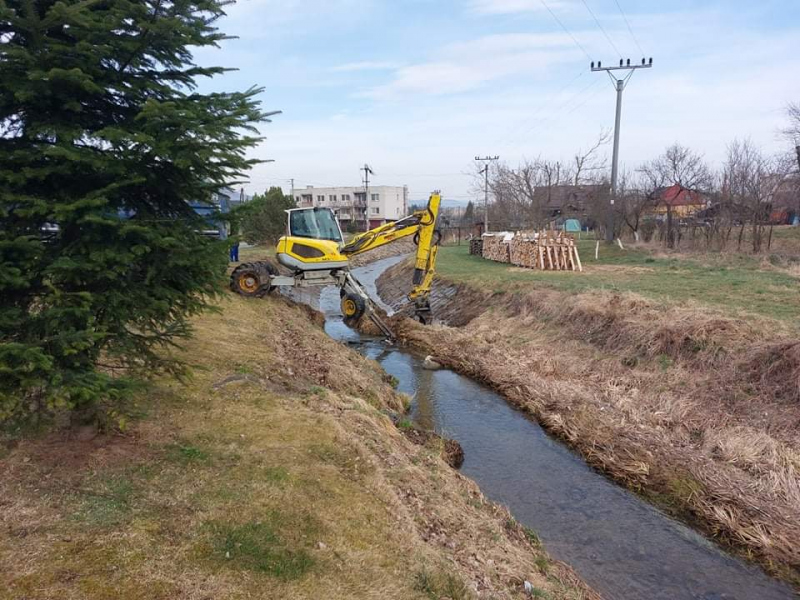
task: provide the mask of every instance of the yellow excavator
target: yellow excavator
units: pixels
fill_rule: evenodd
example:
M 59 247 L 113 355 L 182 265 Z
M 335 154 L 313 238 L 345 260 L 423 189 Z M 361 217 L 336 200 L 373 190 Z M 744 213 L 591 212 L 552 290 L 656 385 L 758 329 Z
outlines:
M 412 235 L 417 248 L 412 288 L 407 298 L 414 303 L 415 315 L 422 324 L 431 322 L 430 292 L 434 275 L 436 257 L 441 236 L 436 226 L 441 199 L 439 191 L 430 195 L 427 206 L 402 219 L 385 224 L 355 236 L 351 241 L 345 243 L 336 216 L 330 208 L 320 207 L 289 209 L 286 234 L 278 240 L 276 256 L 278 262 L 291 271 L 292 275 L 281 275 L 273 263 L 266 261 L 244 263 L 236 267 L 231 275 L 230 286 L 233 291 L 245 296 L 261 297 L 280 286 L 303 287 L 335 285 L 340 288 L 341 310 L 346 322 L 356 322 L 366 314 L 387 337 L 393 337 L 390 329 L 376 313 L 372 300 L 350 270 L 349 257 L 362 254 Z

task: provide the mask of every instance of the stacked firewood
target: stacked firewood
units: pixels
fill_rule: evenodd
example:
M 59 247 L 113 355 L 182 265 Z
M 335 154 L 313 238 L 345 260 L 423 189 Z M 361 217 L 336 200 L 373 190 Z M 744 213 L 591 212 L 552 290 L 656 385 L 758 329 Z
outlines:
M 503 262 L 509 262 L 514 265 L 528 268 L 546 270 L 563 270 L 582 271 L 582 265 L 574 238 L 561 232 L 547 231 L 541 231 L 533 233 L 528 233 L 485 235 L 483 257 L 492 260 Z
M 483 239 L 482 256 L 489 260 L 506 263 L 510 262 L 509 248 L 509 244 L 504 241 L 507 234 L 499 233 L 501 234 L 484 234 Z
M 483 252 L 483 240 L 480 238 L 477 238 L 470 240 L 469 255 L 475 255 L 482 256 Z

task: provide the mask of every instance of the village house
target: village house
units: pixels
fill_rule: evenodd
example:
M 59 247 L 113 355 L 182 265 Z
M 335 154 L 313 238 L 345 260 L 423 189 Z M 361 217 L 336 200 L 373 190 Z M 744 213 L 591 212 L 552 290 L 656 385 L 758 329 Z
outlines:
M 696 191 L 684 187 L 679 184 L 674 185 L 660 189 L 655 192 L 653 206 L 650 210 L 650 214 L 660 217 L 665 217 L 670 211 L 673 217 L 681 219 L 691 217 L 708 207 L 708 201 L 703 195 Z

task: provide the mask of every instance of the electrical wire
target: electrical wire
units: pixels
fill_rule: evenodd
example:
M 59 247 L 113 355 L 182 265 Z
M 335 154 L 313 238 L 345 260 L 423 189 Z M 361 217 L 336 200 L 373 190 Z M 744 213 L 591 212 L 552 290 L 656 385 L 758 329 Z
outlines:
M 609 35 L 603 27 L 585 0 L 581 0 L 583 4 L 586 8 L 589 13 L 592 17 L 599 28 L 606 38 L 609 43 L 620 58 L 622 58 L 622 54 L 621 54 Z
M 561 94 L 587 72 L 584 68 L 581 71 L 564 85 L 554 94 L 544 101 L 538 108 L 533 111 L 532 116 L 526 119 L 528 126 L 523 129 L 517 124 L 512 128 L 516 130 L 516 134 L 512 135 L 510 139 L 506 138 L 503 143 L 510 141 L 514 142 L 531 131 L 538 121 L 543 118 L 539 116 L 543 110 L 556 102 Z M 568 102 L 572 100 L 571 96 Z
M 573 103 L 576 99 L 583 98 L 585 93 L 598 85 L 599 80 L 595 79 L 578 91 L 572 94 L 566 101 L 562 103 L 554 113 L 539 120 L 523 131 L 513 141 L 519 140 L 535 130 L 539 132 L 544 130 L 558 119 L 565 116 L 564 109 L 571 108 Z
M 644 57 L 645 53 L 640 43 L 631 26 L 629 21 L 620 4 L 618 0 L 614 0 L 618 8 L 634 41 L 641 53 L 642 57 Z
M 586 55 L 587 59 L 591 61 L 592 59 L 591 57 L 584 47 L 579 43 L 575 37 L 567 28 L 563 23 L 551 9 L 544 0 L 539 0 L 542 4 L 547 10 L 553 18 L 570 37 L 579 49 Z

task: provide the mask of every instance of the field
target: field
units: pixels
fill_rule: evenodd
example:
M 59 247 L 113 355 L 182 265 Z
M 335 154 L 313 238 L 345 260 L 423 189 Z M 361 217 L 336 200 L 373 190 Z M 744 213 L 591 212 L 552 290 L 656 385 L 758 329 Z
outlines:
M 694 303 L 722 309 L 737 314 L 753 314 L 792 322 L 800 312 L 800 279 L 791 270 L 772 265 L 768 259 L 739 254 L 727 255 L 673 256 L 642 249 L 621 249 L 616 246 L 600 245 L 599 260 L 595 260 L 595 242 L 584 240 L 578 242 L 584 273 L 562 272 L 544 272 L 518 268 L 468 255 L 468 246 L 448 246 L 441 249 L 436 270 L 442 277 L 493 291 L 530 291 L 545 289 L 573 293 L 596 291 L 633 292 L 648 298 L 673 304 Z
M 478 595 L 500 599 L 518 597 L 524 579 L 531 581 L 541 598 L 594 598 L 567 568 L 548 559 L 534 534 L 517 524 L 504 509 L 486 501 L 475 484 L 459 475 L 441 460 L 438 440 L 413 443 L 389 416 L 402 414 L 410 399 L 396 393 L 378 366 L 324 335 L 317 316 L 278 297 L 250 301 L 227 294 L 217 312 L 195 319 L 196 335 L 181 352 L 194 366 L 194 376 L 184 383 L 162 378 L 147 386 L 128 410 L 131 419 L 124 433 L 107 434 L 81 428 L 24 436 L 0 435 L 0 599 L 108 600 L 290 598 L 471 599 Z

